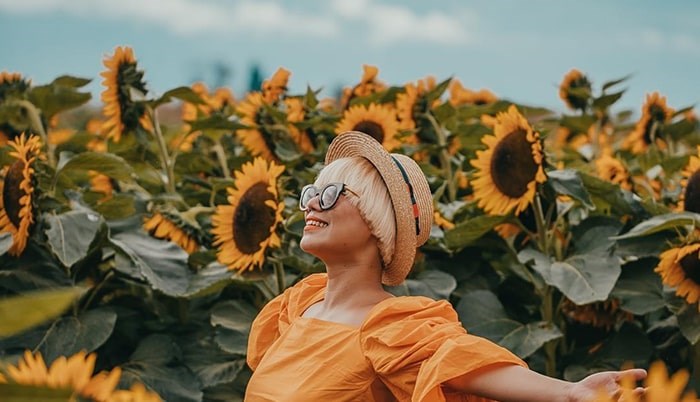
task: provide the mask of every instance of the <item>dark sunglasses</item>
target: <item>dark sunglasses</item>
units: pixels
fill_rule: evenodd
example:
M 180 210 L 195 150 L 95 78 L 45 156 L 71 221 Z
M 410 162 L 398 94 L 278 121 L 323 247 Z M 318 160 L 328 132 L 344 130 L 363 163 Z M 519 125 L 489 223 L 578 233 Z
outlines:
M 335 205 L 340 195 L 347 191 L 357 197 L 358 195 L 350 189 L 343 183 L 333 182 L 335 183 L 330 183 L 324 186 L 320 189 L 313 185 L 305 185 L 302 190 L 299 201 L 299 207 L 302 211 L 306 211 L 309 209 L 308 205 L 311 200 L 318 195 L 319 197 L 319 205 L 321 210 L 329 210 Z

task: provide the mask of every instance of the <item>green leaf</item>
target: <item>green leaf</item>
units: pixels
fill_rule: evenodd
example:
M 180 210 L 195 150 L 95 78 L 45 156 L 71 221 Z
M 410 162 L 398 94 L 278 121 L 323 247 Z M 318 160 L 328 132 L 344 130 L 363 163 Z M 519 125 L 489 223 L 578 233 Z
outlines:
M 209 328 L 202 328 L 201 330 L 178 338 L 178 344 L 182 347 L 183 361 L 196 375 L 203 389 L 222 384 L 231 382 L 235 380 L 243 369 L 247 366 L 244 358 L 223 352 L 218 346 L 214 340 L 213 331 Z
M 133 174 L 133 168 L 122 158 L 114 154 L 108 153 L 84 152 L 68 158 L 63 152 L 61 155 L 61 160 L 57 169 L 56 177 L 65 175 L 69 177 L 74 173 L 84 174 L 85 171 L 92 170 L 96 171 L 117 180 L 126 181 L 130 181 Z
M 74 401 L 72 389 L 60 389 L 10 383 L 0 383 L 0 394 L 3 402 L 34 402 L 38 401 L 47 402 L 69 402 Z
M 683 226 L 692 225 L 700 226 L 700 215 L 690 212 L 683 212 L 677 213 L 675 212 L 666 214 L 655 216 L 638 224 L 625 234 L 613 237 L 616 240 L 627 239 L 649 235 L 666 230 L 673 229 Z
M 4 233 L 0 233 L 0 255 L 2 255 L 6 253 L 11 247 L 13 243 L 13 239 L 12 235 L 8 232 L 2 232 Z
M 187 86 L 182 86 L 167 91 L 158 99 L 153 101 L 152 104 L 154 108 L 162 104 L 170 102 L 172 98 L 176 98 L 189 103 L 196 104 L 205 104 L 205 101 L 191 88 Z
M 610 88 L 627 80 L 633 76 L 631 74 L 623 77 L 619 79 L 612 80 L 604 83 L 602 87 L 603 92 Z
M 116 269 L 139 280 L 145 278 L 153 288 L 169 296 L 176 297 L 193 297 L 208 288 L 222 281 L 229 281 L 233 275 L 220 265 L 213 264 L 209 267 L 195 274 L 190 269 L 187 263 L 188 259 L 188 254 L 178 246 L 171 242 L 156 239 L 142 232 L 127 232 L 114 235 L 111 240 L 113 246 L 117 252 L 116 257 Z
M 76 316 L 63 317 L 52 325 L 47 332 L 40 349 L 46 361 L 52 361 L 60 356 L 70 356 L 82 350 L 92 352 L 106 342 L 113 332 L 117 317 L 116 313 L 109 308 L 96 308 Z
M 596 119 L 593 115 L 582 115 L 580 116 L 563 116 L 560 122 L 561 125 L 569 129 L 575 133 L 583 132 L 583 133 L 587 132 L 591 125 L 595 123 Z
M 496 216 L 482 215 L 465 221 L 457 225 L 452 229 L 445 232 L 445 244 L 451 249 L 460 249 L 472 243 L 480 238 L 491 230 L 508 219 L 504 216 Z
M 230 120 L 226 117 L 221 115 L 216 114 L 208 117 L 196 120 L 190 122 L 191 130 L 196 131 L 200 130 L 204 131 L 211 130 L 220 130 L 233 131 L 245 128 L 247 128 L 247 126 L 235 120 Z
M 456 308 L 460 320 L 470 333 L 487 338 L 512 351 L 522 358 L 526 358 L 536 351 L 547 342 L 561 337 L 563 333 L 556 327 L 550 326 L 543 322 L 534 322 L 524 325 L 517 321 L 508 318 L 502 305 L 494 293 L 487 290 L 477 290 L 465 293 Z
M 138 381 L 146 384 L 157 393 L 165 401 L 198 402 L 202 400 L 202 394 L 199 383 L 193 373 L 178 361 L 182 353 L 170 336 L 153 334 L 142 340 L 128 361 L 121 365 L 122 371 L 121 384 L 128 384 Z
M 137 212 L 134 203 L 134 197 L 130 194 L 114 194 L 111 198 L 94 206 L 94 210 L 102 215 L 105 219 L 112 220 L 123 219 L 132 216 Z
M 599 110 L 604 110 L 606 109 L 615 103 L 621 98 L 625 91 L 623 90 L 618 92 L 610 94 L 606 94 L 594 99 L 593 102 L 593 107 Z
M 56 85 L 68 87 L 73 88 L 78 88 L 82 87 L 86 85 L 92 81 L 92 79 L 83 78 L 66 75 L 63 75 L 58 77 L 52 81 L 51 85 Z
M 611 237 L 617 235 L 624 225 L 618 220 L 614 218 L 605 216 L 591 216 L 583 221 L 572 229 L 573 240 L 577 254 L 598 253 L 608 254 L 615 243 Z
M 79 92 L 70 87 L 60 85 L 51 84 L 47 85 L 32 87 L 28 94 L 29 101 L 42 111 L 43 116 L 48 118 L 60 112 L 78 107 L 88 102 L 91 98 L 91 94 L 86 92 Z
M 618 186 L 593 176 L 580 172 L 578 173 L 590 195 L 608 204 L 616 214 L 630 214 L 638 217 L 647 215 L 643 207 L 638 199 L 633 193 L 623 190 Z
M 677 314 L 678 322 L 681 332 L 686 339 L 693 345 L 700 341 L 700 314 L 697 305 L 695 304 L 685 304 Z
M 636 315 L 642 315 L 655 311 L 664 307 L 665 303 L 661 278 L 654 270 L 657 262 L 656 258 L 647 258 L 625 264 L 623 267 L 622 272 L 610 295 L 620 300 L 620 308 Z
M 425 296 L 436 300 L 443 299 L 449 299 L 450 294 L 457 288 L 457 282 L 453 276 L 445 272 L 434 269 L 420 272 L 414 279 L 407 279 L 406 282 L 410 295 L 419 296 Z
M 579 201 L 587 208 L 591 210 L 596 208 L 588 193 L 578 172 L 573 169 L 564 169 L 547 172 L 547 183 L 551 184 L 557 194 L 567 195 Z
M 244 355 L 247 349 L 248 336 L 252 323 L 258 312 L 255 308 L 246 303 L 236 300 L 229 300 L 218 303 L 212 310 L 210 321 L 212 326 L 217 326 L 216 342 L 225 352 Z
M 69 267 L 86 256 L 89 250 L 91 244 L 104 221 L 100 216 L 93 212 L 77 211 L 71 211 L 59 215 L 51 214 L 45 214 L 45 220 L 51 226 L 45 232 L 50 247 L 52 251 L 58 258 L 64 266 Z
M 563 261 L 552 261 L 539 251 L 532 249 L 525 249 L 518 254 L 518 258 L 521 263 L 531 263 L 532 268 L 542 276 L 546 283 L 557 288 L 575 303 L 579 305 L 605 300 L 608 296 L 621 272 L 620 264 L 617 257 L 598 254 L 590 254 L 574 255 Z
M 451 82 L 452 78 L 449 78 L 436 85 L 436 87 L 427 93 L 425 97 L 427 104 L 432 104 L 433 100 L 439 99 L 446 90 Z
M 52 319 L 60 315 L 77 299 L 82 295 L 84 289 L 78 288 L 65 288 L 63 289 L 47 290 L 27 292 L 21 295 L 0 299 L 0 318 L 0 337 L 7 337 L 21 332 Z

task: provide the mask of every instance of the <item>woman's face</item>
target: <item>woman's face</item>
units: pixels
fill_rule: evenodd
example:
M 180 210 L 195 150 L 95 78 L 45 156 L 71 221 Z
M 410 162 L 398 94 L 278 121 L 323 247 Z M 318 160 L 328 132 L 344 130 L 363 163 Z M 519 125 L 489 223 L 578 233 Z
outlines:
M 300 246 L 305 251 L 316 256 L 326 263 L 336 260 L 351 259 L 361 251 L 367 252 L 367 246 L 377 250 L 377 243 L 368 226 L 362 217 L 359 210 L 350 201 L 350 197 L 356 196 L 346 191 L 340 196 L 332 209 L 320 210 L 318 196 L 309 201 L 308 209 L 305 213 L 305 224 Z

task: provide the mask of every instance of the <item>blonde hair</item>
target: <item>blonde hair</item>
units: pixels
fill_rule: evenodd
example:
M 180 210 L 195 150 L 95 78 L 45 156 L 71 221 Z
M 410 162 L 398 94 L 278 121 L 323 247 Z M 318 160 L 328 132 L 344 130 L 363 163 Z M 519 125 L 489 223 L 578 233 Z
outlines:
M 395 247 L 396 229 L 395 213 L 387 187 L 377 170 L 367 159 L 360 157 L 348 157 L 335 160 L 322 169 L 315 183 L 317 187 L 333 182 L 339 182 L 343 183 L 360 197 L 349 196 L 348 200 L 359 210 L 362 217 L 367 224 L 371 232 L 377 240 L 381 258 L 384 266 L 388 266 L 391 262 Z

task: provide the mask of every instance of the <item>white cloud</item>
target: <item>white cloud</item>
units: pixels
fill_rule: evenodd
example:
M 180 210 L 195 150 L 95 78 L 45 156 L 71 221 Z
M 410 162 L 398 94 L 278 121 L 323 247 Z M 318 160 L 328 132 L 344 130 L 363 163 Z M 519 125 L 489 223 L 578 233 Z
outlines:
M 463 44 L 473 42 L 473 34 L 464 26 L 470 21 L 475 20 L 472 16 L 464 11 L 452 14 L 435 11 L 431 11 L 423 15 L 419 15 L 409 8 L 397 5 L 375 4 L 368 0 L 334 0 L 331 4 L 332 11 L 337 15 L 345 19 L 357 21 L 366 24 L 370 41 L 377 46 L 384 46 L 405 41 L 416 41 L 450 45 Z
M 665 50 L 676 52 L 685 53 L 700 52 L 700 38 L 698 37 L 683 33 L 659 32 L 661 31 L 650 29 L 646 29 L 640 32 L 627 32 L 619 35 L 618 40 L 620 44 L 625 46 L 636 47 L 640 46 L 648 50 L 654 51 Z
M 0 0 L 0 11 L 16 13 L 47 13 L 60 12 L 92 18 L 98 17 L 108 19 L 126 19 L 154 24 L 164 27 L 175 33 L 183 35 L 196 34 L 219 33 L 287 34 L 298 36 L 314 36 L 318 35 L 331 36 L 337 34 L 337 26 L 327 18 L 315 15 L 299 13 L 286 9 L 279 2 L 246 0 L 238 1 L 234 3 L 190 0 L 63 0 Z

